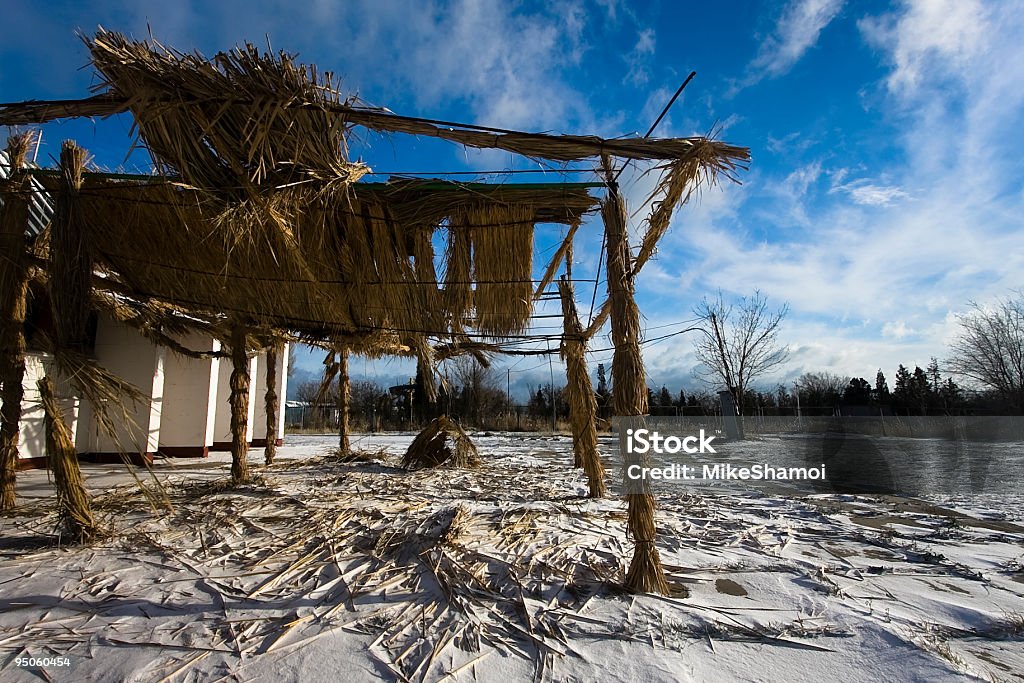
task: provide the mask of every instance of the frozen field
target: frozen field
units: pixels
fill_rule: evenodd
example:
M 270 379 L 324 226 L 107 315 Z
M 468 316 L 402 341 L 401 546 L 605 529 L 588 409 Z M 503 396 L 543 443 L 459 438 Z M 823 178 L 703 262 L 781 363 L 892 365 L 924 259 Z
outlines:
M 0 519 L 0 679 L 13 681 L 372 680 L 448 681 L 733 680 L 854 681 L 1021 680 L 1024 669 L 1024 518 L 1019 497 L 909 499 L 855 496 L 770 497 L 756 493 L 673 490 L 659 497 L 659 546 L 674 596 L 628 596 L 616 590 L 632 549 L 625 535 L 625 503 L 619 499 L 587 500 L 584 474 L 572 469 L 569 439 L 534 435 L 474 435 L 485 464 L 481 469 L 405 472 L 396 466 L 413 435 L 359 435 L 352 446 L 378 454 L 373 461 L 344 464 L 328 456 L 337 437 L 289 436 L 273 468 L 256 467 L 261 483 L 227 490 L 229 455 L 157 463 L 155 470 L 173 510 L 144 495 L 120 465 L 83 465 L 106 536 L 85 547 L 62 547 L 54 541 L 53 495 L 44 470 L 18 473 L 23 508 Z M 24 658 L 51 659 L 43 669 L 17 665 Z

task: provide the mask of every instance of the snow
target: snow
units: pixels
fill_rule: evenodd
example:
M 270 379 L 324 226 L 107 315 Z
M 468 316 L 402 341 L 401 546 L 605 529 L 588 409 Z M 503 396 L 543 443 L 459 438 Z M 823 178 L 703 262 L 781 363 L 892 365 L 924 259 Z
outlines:
M 473 434 L 485 464 L 481 469 L 405 472 L 396 466 L 413 434 L 357 435 L 352 447 L 379 454 L 373 461 L 344 463 L 329 456 L 337 437 L 289 435 L 272 468 L 258 466 L 262 451 L 250 453 L 261 483 L 235 489 L 226 488 L 230 456 L 159 462 L 153 470 L 174 509 L 155 509 L 120 465 L 82 465 L 107 535 L 86 547 L 54 543 L 55 505 L 45 470 L 18 473 L 22 507 L 0 519 L 0 676 L 5 680 L 339 680 L 431 680 L 859 681 L 1010 680 L 1024 671 L 1024 522 L 1020 496 L 910 498 L 833 495 L 785 497 L 756 492 L 671 489 L 659 494 L 659 549 L 674 595 L 628 595 L 618 589 L 631 552 L 622 499 L 588 500 L 584 474 L 571 468 L 571 441 L 565 437 L 527 434 Z M 16 658 L 68 656 L 69 666 L 34 669 L 17 665 Z M 614 450 L 610 439 L 601 440 L 605 454 Z

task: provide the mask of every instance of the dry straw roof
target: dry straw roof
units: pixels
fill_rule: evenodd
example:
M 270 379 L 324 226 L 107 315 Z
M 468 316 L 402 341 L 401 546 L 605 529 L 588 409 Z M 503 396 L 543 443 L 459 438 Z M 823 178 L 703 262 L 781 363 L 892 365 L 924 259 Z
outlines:
M 466 329 L 497 337 L 522 332 L 528 325 L 533 302 L 533 230 L 536 223 L 577 224 L 598 205 L 587 184 L 510 186 L 406 181 L 378 184 L 356 182 L 370 169 L 348 159 L 347 138 L 353 127 L 437 137 L 475 147 L 503 149 L 535 158 L 565 162 L 605 155 L 658 161 L 687 170 L 672 177 L 729 176 L 748 159 L 748 150 L 705 138 L 603 140 L 597 137 L 527 133 L 400 116 L 341 97 L 335 78 L 284 55 L 262 54 L 250 45 L 208 59 L 102 29 L 86 42 L 101 80 L 96 96 L 83 100 L 0 105 L 0 125 L 18 125 L 74 116 L 105 116 L 130 110 L 138 134 L 164 178 L 147 180 L 88 174 L 80 194 L 82 225 L 97 265 L 107 273 L 112 287 L 141 301 L 161 301 L 207 319 L 228 319 L 259 327 L 295 330 L 312 339 L 384 339 L 388 348 L 422 348 L 425 336 L 465 340 Z M 447 233 L 443 258 L 434 253 L 438 228 Z

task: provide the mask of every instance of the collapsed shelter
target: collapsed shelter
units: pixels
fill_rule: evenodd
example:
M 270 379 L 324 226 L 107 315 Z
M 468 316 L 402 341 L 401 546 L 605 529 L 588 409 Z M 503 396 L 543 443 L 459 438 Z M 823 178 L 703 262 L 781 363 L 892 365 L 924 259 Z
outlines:
M 342 97 L 331 74 L 246 46 L 210 60 L 102 30 L 86 42 L 103 82 L 98 95 L 82 100 L 0 105 L 0 125 L 32 125 L 63 117 L 131 114 L 141 142 L 150 152 L 158 173 L 149 177 L 87 172 L 85 151 L 66 142 L 58 170 L 26 169 L 24 139 L 11 138 L 9 178 L 3 188 L 0 345 L 3 396 L 0 474 L 5 506 L 12 504 L 25 366 L 26 301 L 33 290 L 48 296 L 53 328 L 42 342 L 52 354 L 54 379 L 96 414 L 94 420 L 114 441 L 131 415 L 117 407 L 154 398 L 96 357 L 89 317 L 96 314 L 139 332 L 148 342 L 195 362 L 221 362 L 230 392 L 230 444 L 235 482 L 249 480 L 246 452 L 252 440 L 253 356 L 266 357 L 265 437 L 269 463 L 277 439 L 282 345 L 297 340 L 332 349 L 347 366 L 348 354 L 413 356 L 428 370 L 439 360 L 462 353 L 502 353 L 502 338 L 527 334 L 535 300 L 553 284 L 586 216 L 600 213 L 605 228 L 608 298 L 585 328 L 576 314 L 571 277 L 559 280 L 565 331 L 560 352 L 567 359 L 576 460 L 591 480 L 591 495 L 604 495 L 603 470 L 596 448 L 593 396 L 585 363 L 586 344 L 609 320 L 614 344 L 613 397 L 616 414 L 636 417 L 647 412 L 639 314 L 633 295 L 635 278 L 670 225 L 671 214 L 700 188 L 743 167 L 749 150 L 706 138 L 617 138 L 526 133 L 401 116 Z M 436 137 L 472 147 L 495 148 L 554 163 L 601 159 L 599 183 L 490 185 L 425 179 L 363 183 L 369 168 L 348 158 L 348 136 L 356 126 L 384 132 Z M 637 546 L 626 584 L 633 590 L 666 590 L 656 551 L 653 495 L 629 495 L 629 529 Z M 646 228 L 635 250 L 629 244 L 625 201 L 617 188 L 616 160 L 644 160 L 663 165 Z M 568 225 L 567 236 L 535 283 L 534 227 L 545 222 Z M 54 202 L 53 215 L 42 231 L 32 230 L 31 197 L 42 193 Z M 48 449 L 54 471 L 78 470 L 73 449 Z M 62 415 L 55 409 L 47 412 L 48 434 L 60 432 Z

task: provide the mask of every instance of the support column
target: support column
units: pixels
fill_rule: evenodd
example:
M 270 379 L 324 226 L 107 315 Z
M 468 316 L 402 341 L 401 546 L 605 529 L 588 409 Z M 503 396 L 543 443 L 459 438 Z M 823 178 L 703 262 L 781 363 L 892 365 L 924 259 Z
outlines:
M 339 381 L 337 403 L 339 414 L 339 450 L 341 455 L 347 455 L 350 451 L 350 428 L 349 419 L 351 392 L 349 369 L 349 351 L 346 347 L 338 350 L 339 362 Z
M 22 172 L 31 134 L 25 133 L 8 138 L 7 152 L 10 165 L 10 176 L 4 187 L 3 205 L 0 209 L 0 386 L 0 474 L 0 510 L 12 510 L 16 505 L 15 485 L 22 409 L 26 343 L 24 333 L 28 284 L 28 268 L 25 250 L 25 238 L 29 216 L 28 177 Z
M 50 230 L 48 284 L 56 335 L 55 354 L 71 351 L 85 353 L 89 341 L 88 324 L 91 309 L 93 263 L 86 238 L 79 197 L 87 154 L 70 139 L 63 142 L 60 158 L 60 183 Z M 65 424 L 49 376 L 44 376 L 38 383 L 45 418 L 47 453 L 57 495 L 59 512 L 66 529 L 76 541 L 86 541 L 95 535 L 97 528 L 91 513 L 89 497 L 84 485 L 73 437 Z
M 276 342 L 266 351 L 266 384 L 265 401 L 266 423 L 266 441 L 264 451 L 265 464 L 269 466 L 273 463 L 276 453 L 278 435 L 279 413 L 280 406 L 277 392 L 278 376 L 278 361 L 283 352 L 284 345 Z
M 64 528 L 76 542 L 86 542 L 95 535 L 98 529 L 91 512 L 89 498 L 79 466 L 74 443 L 70 431 L 65 423 L 57 400 L 54 395 L 53 382 L 47 375 L 37 382 L 44 412 L 47 457 L 57 493 L 59 514 Z
M 614 411 L 617 416 L 633 417 L 646 415 L 648 411 L 646 379 L 640 348 L 640 331 L 639 310 L 634 299 L 634 278 L 628 241 L 626 205 L 613 176 L 609 161 L 606 157 L 604 165 L 608 186 L 608 193 L 601 206 L 607 241 L 607 277 L 610 305 L 611 333 L 614 349 L 612 366 Z M 668 588 L 656 546 L 655 500 L 645 481 L 642 491 L 628 494 L 628 529 L 634 543 L 634 553 L 625 581 L 625 587 L 631 591 L 666 593 Z
M 573 286 L 567 276 L 562 276 L 558 284 L 563 316 L 564 333 L 561 348 L 561 356 L 566 363 L 567 388 L 575 460 L 574 466 L 583 467 L 587 475 L 591 499 L 605 496 L 604 468 L 597 446 L 596 415 L 596 401 L 586 363 L 586 343 L 574 300 Z
M 230 378 L 231 444 L 232 465 L 231 470 L 233 484 L 246 484 L 250 479 L 247 458 L 249 444 L 247 432 L 248 424 L 250 379 L 249 370 L 249 359 L 247 355 L 246 329 L 241 323 L 236 323 L 231 332 L 231 350 L 232 372 Z

